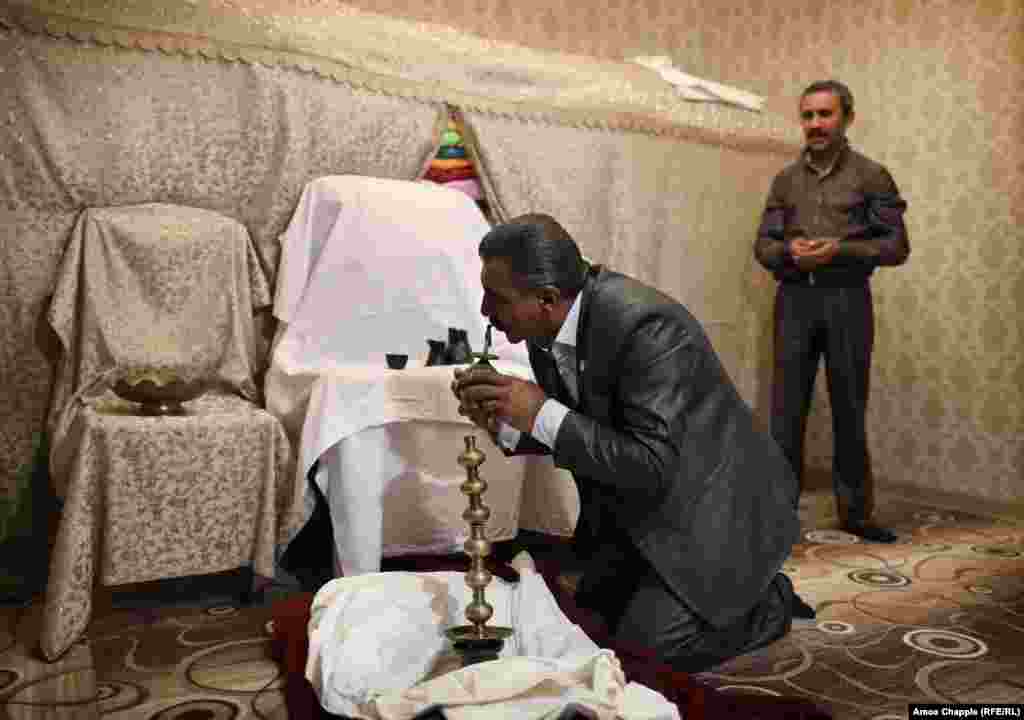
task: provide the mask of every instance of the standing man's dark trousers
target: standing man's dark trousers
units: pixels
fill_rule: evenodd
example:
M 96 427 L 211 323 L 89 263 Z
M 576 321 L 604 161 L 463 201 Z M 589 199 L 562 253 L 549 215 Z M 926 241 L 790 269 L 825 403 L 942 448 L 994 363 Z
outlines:
M 774 315 L 774 371 L 772 395 L 772 434 L 791 464 L 803 489 L 803 448 L 807 419 L 820 357 L 824 355 L 828 387 L 833 419 L 834 450 L 833 476 L 840 518 L 844 525 L 863 525 L 869 520 L 872 509 L 873 487 L 865 424 L 874 331 L 873 303 L 869 283 L 852 287 L 831 287 L 793 282 L 780 283 L 776 297 Z

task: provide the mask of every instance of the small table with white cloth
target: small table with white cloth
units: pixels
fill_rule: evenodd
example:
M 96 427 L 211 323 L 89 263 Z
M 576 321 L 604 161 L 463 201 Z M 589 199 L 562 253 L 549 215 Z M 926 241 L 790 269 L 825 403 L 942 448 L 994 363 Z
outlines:
M 328 503 L 335 540 L 336 572 L 349 575 L 378 571 L 382 556 L 456 551 L 469 533 L 462 515 L 468 500 L 459 490 L 466 471 L 457 462 L 466 434 L 477 434 L 487 458 L 479 473 L 490 485 L 482 500 L 492 509 L 487 533 L 492 540 L 512 539 L 521 527 L 563 536 L 572 534 L 578 514 L 578 496 L 570 474 L 555 468 L 548 457 L 508 458 L 461 415 L 450 389 L 454 366 L 424 367 L 428 339 L 446 339 L 448 328 L 466 329 L 470 343 L 480 350 L 485 328 L 479 309 L 482 297 L 478 243 L 490 227 L 467 195 L 433 184 L 351 176 L 317 178 L 306 187 L 288 230 L 281 237 L 282 253 L 273 312 L 280 323 L 266 380 L 267 408 L 282 420 L 298 449 L 297 478 L 303 482 L 315 466 L 314 481 Z M 495 337 L 496 367 L 503 372 L 531 378 L 526 350 Z M 406 370 L 387 369 L 385 352 L 410 355 Z

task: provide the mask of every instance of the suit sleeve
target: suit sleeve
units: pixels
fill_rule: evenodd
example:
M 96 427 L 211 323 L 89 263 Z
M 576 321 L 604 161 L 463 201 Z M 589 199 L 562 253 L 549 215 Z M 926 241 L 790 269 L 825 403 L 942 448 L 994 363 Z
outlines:
M 518 443 L 513 449 L 509 450 L 498 444 L 506 456 L 509 457 L 520 455 L 547 455 L 551 454 L 550 449 L 545 445 L 531 436 L 527 433 L 522 433 Z
M 614 428 L 577 412 L 570 412 L 560 427 L 553 452 L 555 465 L 640 500 L 655 502 L 668 490 L 667 474 L 679 462 L 688 406 L 692 403 L 694 391 L 692 379 L 700 351 L 683 326 L 666 318 L 655 318 L 642 323 L 629 339 L 622 364 L 615 401 L 620 410 L 621 421 Z

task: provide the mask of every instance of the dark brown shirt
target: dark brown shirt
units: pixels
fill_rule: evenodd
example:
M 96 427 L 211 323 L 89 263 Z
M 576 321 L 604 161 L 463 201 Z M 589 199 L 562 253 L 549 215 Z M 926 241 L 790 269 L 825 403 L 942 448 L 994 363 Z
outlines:
M 833 237 L 841 239 L 839 252 L 830 263 L 816 269 L 813 274 L 820 282 L 835 284 L 857 284 L 865 281 L 877 266 L 903 264 L 909 255 L 910 249 L 903 217 L 906 206 L 893 179 L 885 167 L 847 146 L 842 148 L 831 169 L 822 174 L 809 163 L 807 153 L 776 176 L 770 190 L 754 249 L 758 261 L 781 281 L 805 280 L 809 274 L 798 270 L 789 251 L 789 242 L 798 237 L 816 238 Z

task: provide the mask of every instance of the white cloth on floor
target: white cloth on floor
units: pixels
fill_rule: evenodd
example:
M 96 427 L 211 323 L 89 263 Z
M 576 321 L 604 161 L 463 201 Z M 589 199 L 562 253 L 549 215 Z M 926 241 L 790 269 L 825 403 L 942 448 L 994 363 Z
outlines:
M 536 657 L 509 657 L 456 670 L 402 692 L 392 692 L 373 699 L 372 706 L 382 720 L 410 720 L 427 709 L 440 707 L 447 720 L 554 720 L 570 705 L 585 708 L 598 720 L 679 720 L 679 711 L 658 693 L 637 683 L 626 683 L 619 662 L 611 650 L 600 650 L 592 655 L 552 659 Z
M 593 710 L 599 718 L 635 718 L 639 720 L 678 720 L 678 710 L 661 695 L 635 683 L 627 683 L 613 651 L 602 650 L 563 614 L 541 576 L 523 565 L 520 583 L 509 583 L 495 577 L 485 596 L 495 610 L 489 625 L 511 627 L 515 632 L 505 643 L 498 660 L 438 674 L 451 659 L 443 629 L 465 623 L 464 610 L 473 597 L 462 572 L 415 573 L 391 572 L 336 579 L 323 586 L 313 600 L 309 629 L 310 643 L 306 674 L 328 712 L 373 720 L 407 719 L 430 707 L 442 706 L 447 717 L 460 720 L 552 718 L 572 702 Z
M 375 693 L 408 688 L 424 677 L 444 648 L 443 624 L 448 614 L 447 586 L 443 579 L 412 573 L 381 573 L 336 579 L 323 586 L 314 598 L 309 626 L 310 639 L 306 675 L 325 708 L 332 713 L 363 717 L 359 713 Z

